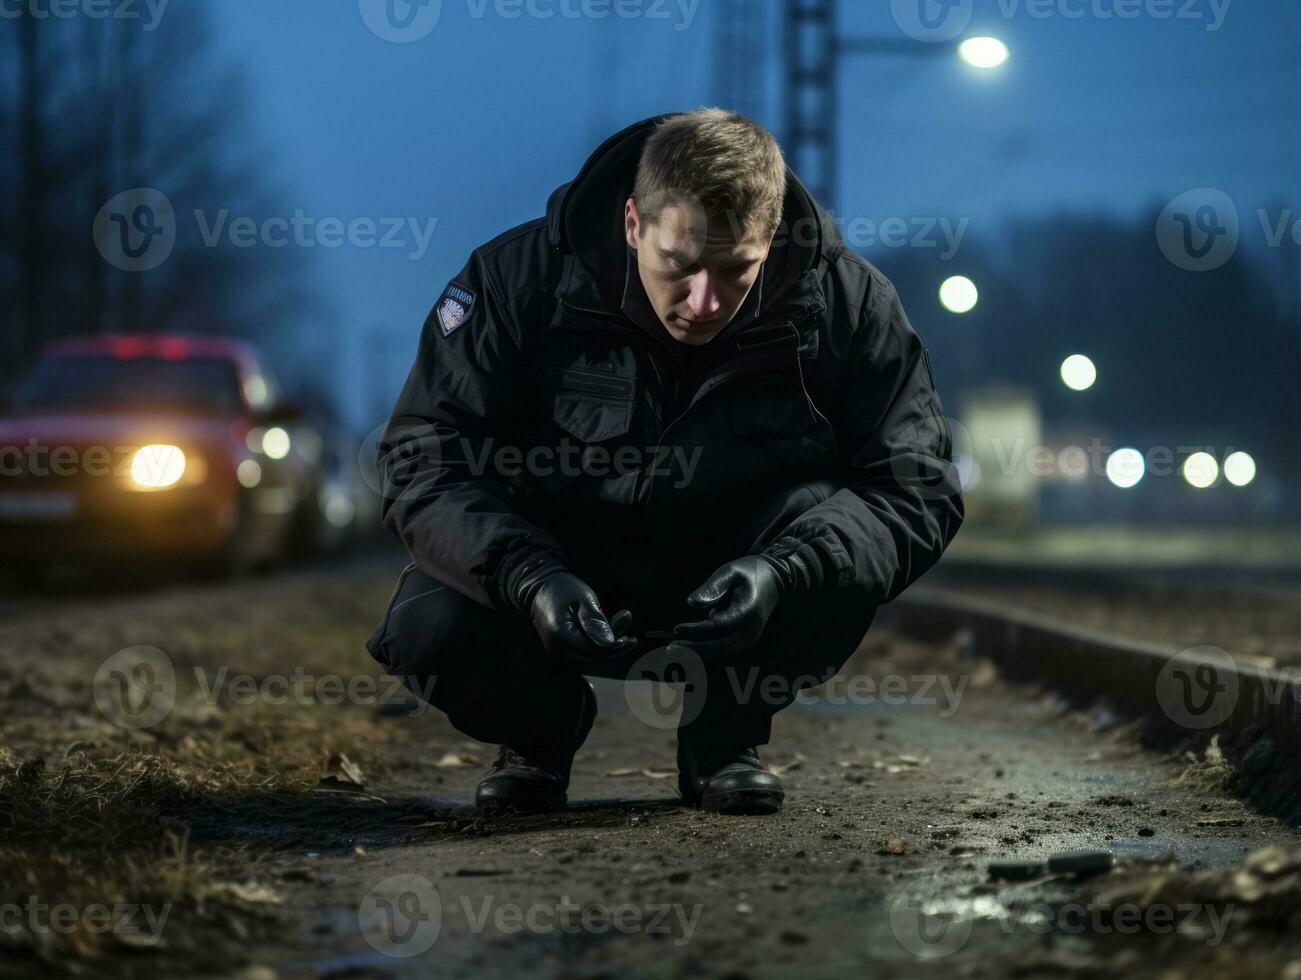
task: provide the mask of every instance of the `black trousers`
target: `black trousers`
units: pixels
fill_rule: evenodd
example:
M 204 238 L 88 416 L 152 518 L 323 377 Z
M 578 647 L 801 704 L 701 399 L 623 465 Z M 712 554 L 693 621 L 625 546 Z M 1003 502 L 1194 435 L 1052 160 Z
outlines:
M 403 572 L 382 623 L 366 646 L 390 675 L 403 677 L 412 691 L 446 714 L 455 728 L 474 739 L 547 756 L 572 750 L 575 725 L 590 689 L 579 670 L 552 662 L 525 616 L 487 609 L 412 567 Z M 660 719 L 680 706 L 679 744 L 702 758 L 726 759 L 741 748 L 768 743 L 772 716 L 793 702 L 798 691 L 826 682 L 858 647 L 877 611 L 852 588 L 829 588 L 783 598 L 758 644 L 723 658 L 703 660 L 688 652 L 669 653 L 659 642 L 643 640 L 636 651 L 605 662 L 588 674 L 632 681 L 682 681 L 680 705 L 646 699 L 645 685 L 625 685 L 632 713 L 651 728 L 665 728 Z M 833 484 L 815 481 L 770 492 L 747 504 L 732 501 L 708 514 L 660 514 L 615 526 L 593 514 L 553 531 L 566 547 L 572 569 L 598 593 L 608 615 L 626 607 L 634 613 L 633 633 L 671 629 L 676 623 L 703 618 L 684 601 L 720 564 L 764 549 L 797 517 L 837 490 Z

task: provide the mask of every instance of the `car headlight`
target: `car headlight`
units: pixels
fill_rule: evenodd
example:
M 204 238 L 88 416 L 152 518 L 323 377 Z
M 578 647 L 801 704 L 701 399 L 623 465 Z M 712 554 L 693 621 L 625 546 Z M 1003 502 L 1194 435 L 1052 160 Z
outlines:
M 154 444 L 141 447 L 131 458 L 130 471 L 131 481 L 136 488 L 148 490 L 166 489 L 179 483 L 186 472 L 187 461 L 184 453 L 178 446 L 163 444 Z

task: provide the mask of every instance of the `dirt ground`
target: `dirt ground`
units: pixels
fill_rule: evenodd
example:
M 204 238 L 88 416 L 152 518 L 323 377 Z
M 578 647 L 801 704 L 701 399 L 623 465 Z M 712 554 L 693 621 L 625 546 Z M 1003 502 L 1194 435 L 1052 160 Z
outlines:
M 403 557 L 385 556 L 221 585 L 187 584 L 59 599 L 14 600 L 0 631 L 0 975 L 185 976 L 719 976 L 948 976 L 1257 975 L 1301 976 L 1301 943 L 1291 915 L 1301 904 L 1301 832 L 1259 815 L 1219 788 L 1226 774 L 1215 752 L 1182 757 L 1145 750 L 1128 727 L 1066 708 L 1047 692 L 1004 685 L 988 663 L 874 630 L 844 677 L 779 717 L 765 760 L 783 769 L 788 805 L 774 817 L 721 817 L 678 806 L 673 795 L 674 738 L 643 687 L 597 682 L 602 714 L 575 767 L 571 810 L 557 816 L 478 819 L 466 803 L 493 750 L 471 742 L 382 680 L 361 645 L 381 613 Z M 1053 853 L 1110 851 L 1118 868 L 1095 878 L 1046 873 L 1038 864 Z M 990 881 L 990 862 L 1020 860 L 1029 881 Z M 106 676 L 121 683 L 119 701 L 105 700 Z M 54 924 L 54 906 L 73 910 Z

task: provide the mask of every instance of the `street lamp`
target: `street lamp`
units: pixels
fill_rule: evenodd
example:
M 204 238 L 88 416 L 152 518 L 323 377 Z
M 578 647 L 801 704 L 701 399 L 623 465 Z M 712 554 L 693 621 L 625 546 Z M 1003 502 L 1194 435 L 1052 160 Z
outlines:
M 1096 368 L 1091 359 L 1082 354 L 1074 354 L 1067 357 L 1062 363 L 1060 369 L 1060 375 L 1063 382 L 1067 387 L 1075 391 L 1084 391 L 1090 388 L 1095 383 L 1097 376 Z
M 978 302 L 979 296 L 978 290 L 975 284 L 970 278 L 963 276 L 954 276 L 945 280 L 942 284 L 939 291 L 939 299 L 944 308 L 950 312 L 957 314 L 964 314 L 974 309 Z
M 967 38 L 958 47 L 959 56 L 968 64 L 980 70 L 990 70 L 1001 66 L 1007 61 L 1010 55 L 1007 45 L 998 38 L 986 36 Z

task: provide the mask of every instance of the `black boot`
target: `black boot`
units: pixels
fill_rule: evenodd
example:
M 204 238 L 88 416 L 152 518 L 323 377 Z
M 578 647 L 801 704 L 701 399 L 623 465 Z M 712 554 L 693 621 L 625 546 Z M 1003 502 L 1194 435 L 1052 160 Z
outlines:
M 680 792 L 684 801 L 708 811 L 733 814 L 765 814 L 777 811 L 785 799 L 780 779 L 761 762 L 755 748 L 746 748 L 721 762 L 698 760 L 697 755 L 680 744 L 678 755 Z
M 479 783 L 475 798 L 477 808 L 484 813 L 512 811 L 519 813 L 539 813 L 564 809 L 567 804 L 567 794 L 573 757 L 590 731 L 596 715 L 596 700 L 589 686 L 584 682 L 584 701 L 571 744 L 567 750 L 556 756 L 544 755 L 503 745 L 487 776 Z

